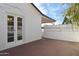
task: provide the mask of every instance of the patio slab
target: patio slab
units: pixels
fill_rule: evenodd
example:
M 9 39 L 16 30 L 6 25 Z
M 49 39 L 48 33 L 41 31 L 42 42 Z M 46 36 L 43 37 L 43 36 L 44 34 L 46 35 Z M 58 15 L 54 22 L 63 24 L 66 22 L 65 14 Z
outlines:
M 43 38 L 44 39 L 39 40 L 29 43 L 25 44 L 12 48 L 5 50 L 0 52 L 0 55 L 2 55 L 5 56 L 3 55 L 8 56 L 79 56 L 79 43 L 77 42 L 71 42 L 59 40 L 52 39 L 51 41 L 51 39 L 47 39 Z

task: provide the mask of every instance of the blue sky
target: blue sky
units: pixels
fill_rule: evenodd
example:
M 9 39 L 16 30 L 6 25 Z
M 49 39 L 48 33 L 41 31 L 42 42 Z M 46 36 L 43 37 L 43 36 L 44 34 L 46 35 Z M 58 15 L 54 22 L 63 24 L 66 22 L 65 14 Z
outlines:
M 41 12 L 46 15 L 50 17 L 51 17 L 51 18 L 56 20 L 56 24 L 62 24 L 63 20 L 64 20 L 64 16 L 65 12 L 69 7 L 70 4 L 68 3 L 63 3 L 65 4 L 59 3 L 34 3 Z

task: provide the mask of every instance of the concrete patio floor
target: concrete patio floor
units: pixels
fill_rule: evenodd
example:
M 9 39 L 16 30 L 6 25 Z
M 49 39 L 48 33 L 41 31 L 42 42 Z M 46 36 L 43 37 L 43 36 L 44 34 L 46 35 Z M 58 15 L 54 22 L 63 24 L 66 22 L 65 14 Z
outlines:
M 79 56 L 79 43 L 77 42 L 71 42 L 59 40 L 50 39 L 46 39 L 42 38 L 44 39 L 39 40 L 29 43 L 25 44 L 12 48 L 5 50 L 0 52 L 0 55 L 15 56 Z

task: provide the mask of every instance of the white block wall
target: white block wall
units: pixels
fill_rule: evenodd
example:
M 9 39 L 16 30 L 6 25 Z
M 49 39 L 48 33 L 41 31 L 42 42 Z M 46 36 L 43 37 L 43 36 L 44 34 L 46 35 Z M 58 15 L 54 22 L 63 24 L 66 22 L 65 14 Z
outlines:
M 70 25 L 55 25 L 53 26 L 46 26 L 45 29 L 43 37 L 48 38 L 59 40 L 70 41 L 75 42 L 79 42 L 79 30 L 77 28 L 76 30 L 72 29 L 72 26 Z

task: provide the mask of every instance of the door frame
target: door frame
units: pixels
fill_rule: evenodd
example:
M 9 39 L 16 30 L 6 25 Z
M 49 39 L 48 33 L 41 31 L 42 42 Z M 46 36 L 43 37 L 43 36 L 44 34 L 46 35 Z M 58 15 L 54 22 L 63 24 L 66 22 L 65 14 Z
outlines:
M 19 15 L 19 14 L 14 14 L 14 13 L 6 13 L 6 22 L 7 22 L 7 17 L 9 14 L 10 16 L 14 16 L 14 41 L 13 42 L 8 42 L 8 35 L 7 35 L 7 46 L 11 48 L 11 47 L 17 46 L 23 44 L 23 19 L 24 19 L 22 15 Z M 17 17 L 21 17 L 22 18 L 22 40 L 17 40 Z M 7 33 L 8 33 L 8 29 L 7 29 Z M 8 28 L 8 25 L 7 25 L 7 28 Z M 7 23 L 8 24 L 8 23 Z

